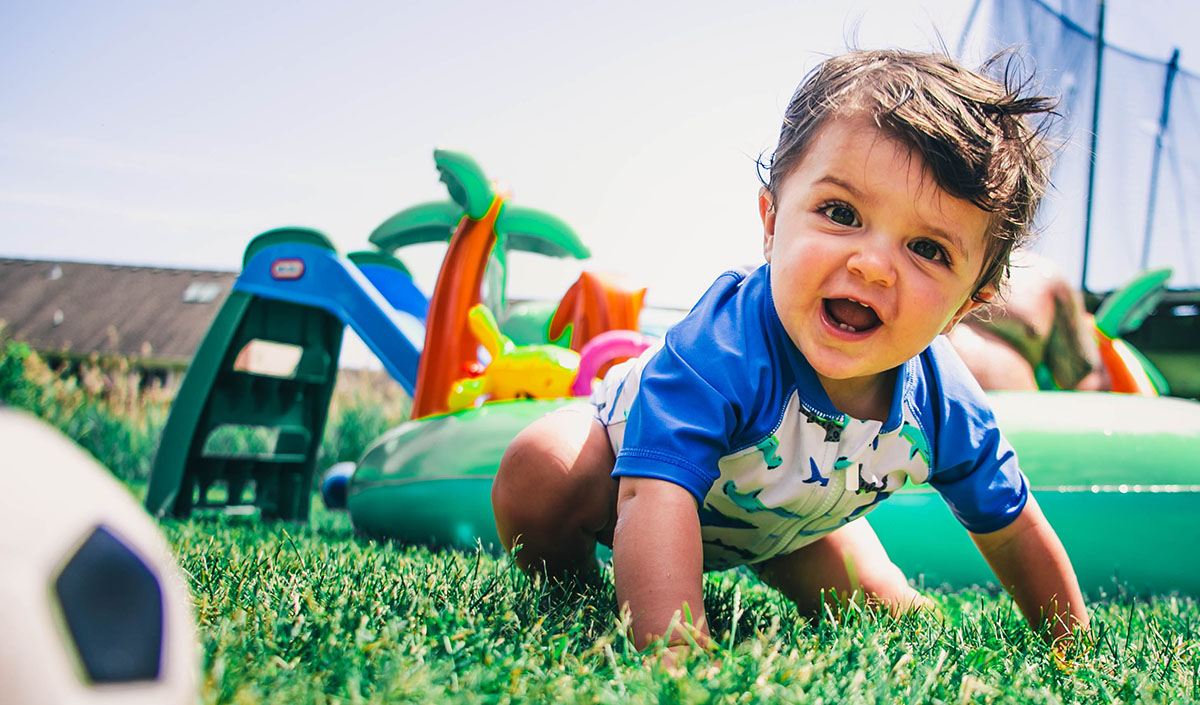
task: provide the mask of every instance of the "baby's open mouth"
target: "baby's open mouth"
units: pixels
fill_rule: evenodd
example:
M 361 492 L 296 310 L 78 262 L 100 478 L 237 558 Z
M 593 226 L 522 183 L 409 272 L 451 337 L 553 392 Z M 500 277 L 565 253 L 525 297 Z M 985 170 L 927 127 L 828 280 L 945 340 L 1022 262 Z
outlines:
M 880 325 L 881 321 L 873 309 L 852 299 L 844 298 L 823 299 L 826 314 L 832 323 L 841 329 L 850 332 L 862 332 L 870 330 Z

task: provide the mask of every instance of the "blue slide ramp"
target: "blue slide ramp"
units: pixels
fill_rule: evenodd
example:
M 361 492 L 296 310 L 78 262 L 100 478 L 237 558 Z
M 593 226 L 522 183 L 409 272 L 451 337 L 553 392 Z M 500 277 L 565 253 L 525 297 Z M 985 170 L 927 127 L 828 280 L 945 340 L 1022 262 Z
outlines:
M 374 265 L 364 265 L 389 291 L 404 310 L 398 310 L 376 287 L 359 266 L 328 248 L 304 242 L 289 241 L 264 245 L 251 253 L 232 289 L 263 298 L 286 301 L 322 309 L 337 317 L 357 334 L 379 359 L 388 373 L 411 395 L 414 390 L 419 358 L 425 335 L 424 319 L 428 304 L 420 305 L 423 295 L 412 286 L 410 292 L 402 283 L 402 275 L 395 271 L 383 271 Z
M 389 304 L 398 311 L 410 314 L 425 324 L 428 315 L 429 299 L 414 283 L 410 271 L 394 256 L 383 252 L 366 250 L 348 253 L 346 257 L 362 272 Z

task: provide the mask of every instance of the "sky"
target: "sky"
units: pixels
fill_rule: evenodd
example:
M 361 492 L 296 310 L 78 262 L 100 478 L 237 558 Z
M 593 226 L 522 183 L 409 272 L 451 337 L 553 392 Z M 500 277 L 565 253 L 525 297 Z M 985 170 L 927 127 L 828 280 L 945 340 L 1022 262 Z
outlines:
M 553 213 L 569 222 L 595 253 L 587 268 L 624 273 L 647 286 L 650 304 L 687 306 L 727 267 L 762 262 L 755 159 L 774 145 L 785 104 L 802 76 L 825 56 L 855 44 L 929 49 L 957 43 L 971 4 L 965 0 L 825 3 L 763 0 L 755 3 L 630 1 L 595 3 L 527 2 L 254 2 L 157 3 L 4 2 L 0 18 L 0 256 L 237 270 L 247 241 L 262 231 L 291 224 L 319 229 L 343 252 L 366 248 L 369 233 L 392 213 L 421 201 L 446 199 L 431 157 L 437 145 L 464 150 L 513 193 L 513 202 Z M 512 263 L 511 295 L 560 297 L 580 267 L 525 254 Z M 401 253 L 427 291 L 435 278 L 442 248 L 432 245 Z
M 523 205 L 548 211 L 570 223 L 594 253 L 589 269 L 622 273 L 648 287 L 648 304 L 687 307 L 725 268 L 762 262 L 756 159 L 773 147 L 787 100 L 801 78 L 825 56 L 856 47 L 957 48 L 972 0 L 757 0 L 751 3 L 621 0 L 599 3 L 451 0 L 435 3 L 364 1 L 342 2 L 74 2 L 0 3 L 0 256 L 237 270 L 248 240 L 271 227 L 304 226 L 323 231 L 343 253 L 367 247 L 370 231 L 395 212 L 414 203 L 447 198 L 431 159 L 437 145 L 467 151 Z M 1173 0 L 1110 0 L 1109 39 L 1136 50 L 1167 57 L 1171 43 L 1185 42 L 1184 63 L 1189 66 L 1197 11 Z M 511 264 L 511 296 L 559 298 L 581 265 L 521 254 Z M 421 288 L 431 290 L 444 247 L 432 245 L 402 251 Z M 968 64 L 982 56 L 987 46 L 969 42 Z M 1152 28 L 1146 23 L 1169 14 L 1179 19 Z M 1089 0 L 1047 0 L 1057 7 Z

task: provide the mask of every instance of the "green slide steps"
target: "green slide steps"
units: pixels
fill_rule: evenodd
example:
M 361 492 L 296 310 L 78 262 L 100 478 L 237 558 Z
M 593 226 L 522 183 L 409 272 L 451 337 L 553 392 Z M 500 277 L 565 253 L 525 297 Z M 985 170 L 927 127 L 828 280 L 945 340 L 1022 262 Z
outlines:
M 235 284 L 201 343 L 187 371 L 172 407 L 153 463 L 145 505 L 153 516 L 186 516 L 194 509 L 256 509 L 263 519 L 308 520 L 317 458 L 336 375 L 344 323 L 330 312 L 297 303 L 260 297 L 237 289 Z M 259 235 L 247 247 L 246 262 L 268 247 L 288 243 L 334 250 L 327 239 L 315 231 L 286 227 Z M 256 370 L 251 342 L 285 358 L 284 369 Z

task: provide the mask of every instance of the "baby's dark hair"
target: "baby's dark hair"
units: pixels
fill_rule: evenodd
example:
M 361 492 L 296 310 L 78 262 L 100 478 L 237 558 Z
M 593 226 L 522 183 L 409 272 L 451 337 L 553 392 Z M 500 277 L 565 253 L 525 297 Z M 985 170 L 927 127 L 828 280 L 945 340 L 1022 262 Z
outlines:
M 996 55 L 977 72 L 962 68 L 945 55 L 892 50 L 855 51 L 825 60 L 804 78 L 789 103 L 777 147 L 765 167 L 769 172 L 768 189 L 776 196 L 784 179 L 799 165 L 816 134 L 831 118 L 866 115 L 888 135 L 918 152 L 938 185 L 951 195 L 967 200 L 993 215 L 983 264 L 973 297 L 989 285 L 998 287 L 1007 276 L 1010 251 L 1028 241 L 1034 216 L 1047 186 L 1053 154 L 1045 132 L 1058 101 L 1048 96 L 1024 95 L 1029 83 L 1014 81 L 1011 52 Z

